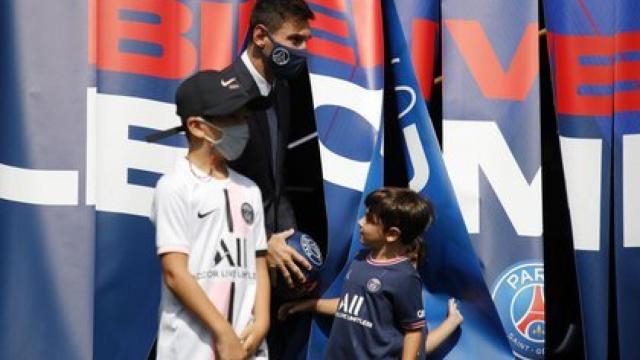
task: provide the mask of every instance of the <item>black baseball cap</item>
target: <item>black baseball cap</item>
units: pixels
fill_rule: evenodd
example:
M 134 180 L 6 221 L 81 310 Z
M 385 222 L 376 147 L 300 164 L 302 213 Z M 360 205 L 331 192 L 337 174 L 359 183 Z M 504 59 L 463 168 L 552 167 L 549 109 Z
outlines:
M 201 116 L 206 119 L 221 116 L 230 115 L 242 109 L 253 111 L 265 110 L 271 106 L 270 98 L 256 94 L 251 94 L 240 81 L 233 68 L 230 66 L 221 71 L 209 70 L 199 71 L 182 82 L 177 89 L 175 97 L 176 113 L 183 119 L 193 116 Z M 186 123 L 179 126 L 153 134 L 145 138 L 149 142 L 156 141 L 179 132 L 186 130 Z

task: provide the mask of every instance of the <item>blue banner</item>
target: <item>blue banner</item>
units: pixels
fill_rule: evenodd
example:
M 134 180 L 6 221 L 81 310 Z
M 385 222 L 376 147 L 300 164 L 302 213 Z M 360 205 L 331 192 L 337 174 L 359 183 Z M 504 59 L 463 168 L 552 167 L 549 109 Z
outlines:
M 91 76 L 86 59 L 86 3 L 69 1 L 43 3 L 28 1 L 1 1 L 0 6 L 0 40 L 3 45 L 3 55 L 0 64 L 0 140 L 0 277 L 2 293 L 0 297 L 0 359 L 92 359 L 94 278 L 94 212 L 86 201 L 85 179 L 86 175 L 86 89 Z
M 619 340 L 620 359 L 634 359 L 640 357 L 640 346 L 631 335 L 639 331 L 640 315 L 636 302 L 640 292 L 637 275 L 640 270 L 640 229 L 632 219 L 640 208 L 640 196 L 635 185 L 640 178 L 638 136 L 640 132 L 640 15 L 636 1 L 619 0 L 608 2 L 586 1 L 563 3 L 545 1 L 545 14 L 547 21 L 549 54 L 563 163 L 572 228 L 581 305 L 586 357 L 590 359 L 605 358 L 611 353 L 608 332 L 603 330 L 603 324 L 609 324 L 609 315 L 615 304 L 609 304 L 610 261 L 615 263 L 616 314 Z
M 640 7 L 637 1 L 629 0 L 615 0 L 613 4 L 615 11 L 615 26 L 613 62 L 613 100 L 614 104 L 613 143 L 614 152 L 613 159 L 614 175 L 613 194 L 614 208 L 614 248 L 616 271 L 617 331 L 619 339 L 618 347 L 621 360 L 640 359 L 640 344 L 634 334 L 640 333 L 640 309 L 637 304 L 640 297 L 640 222 L 636 221 L 640 210 L 640 193 L 638 185 L 640 181 Z
M 420 269 L 425 293 L 425 306 L 429 328 L 433 329 L 446 318 L 448 297 L 454 297 L 460 300 L 460 309 L 465 319 L 461 330 L 433 354 L 431 358 L 466 359 L 472 358 L 495 359 L 511 359 L 513 356 L 499 317 L 481 273 L 480 264 L 472 246 L 449 179 L 425 102 L 422 96 L 411 63 L 411 57 L 400 22 L 396 6 L 407 6 L 403 1 L 384 0 L 383 5 L 385 25 L 391 62 L 389 69 L 393 78 L 399 125 L 403 136 L 406 165 L 410 187 L 432 201 L 436 210 L 436 219 L 424 236 L 428 251 L 426 263 Z
M 514 353 L 519 358 L 544 359 L 545 322 L 544 317 L 544 268 L 542 260 L 542 215 L 538 41 L 537 1 L 480 1 L 442 0 L 443 78 L 443 146 L 445 163 L 468 231 L 471 235 L 473 246 L 480 259 L 482 271 Z
M 440 19 L 440 1 L 432 0 L 405 0 L 395 2 L 396 8 L 408 50 L 411 58 L 417 81 L 423 97 L 428 100 L 431 98 L 433 84 L 434 68 L 436 61 L 437 52 L 440 41 L 439 37 Z

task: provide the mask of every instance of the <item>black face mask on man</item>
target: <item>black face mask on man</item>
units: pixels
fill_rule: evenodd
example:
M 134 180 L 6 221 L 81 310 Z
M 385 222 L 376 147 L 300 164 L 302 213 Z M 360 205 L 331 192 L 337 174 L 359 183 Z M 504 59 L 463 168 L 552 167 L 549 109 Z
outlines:
M 274 45 L 272 52 L 269 54 L 267 63 L 274 76 L 281 79 L 291 80 L 301 73 L 305 65 L 307 54 L 306 50 L 295 49 L 284 45 L 274 40 L 271 35 L 267 34 L 268 37 Z

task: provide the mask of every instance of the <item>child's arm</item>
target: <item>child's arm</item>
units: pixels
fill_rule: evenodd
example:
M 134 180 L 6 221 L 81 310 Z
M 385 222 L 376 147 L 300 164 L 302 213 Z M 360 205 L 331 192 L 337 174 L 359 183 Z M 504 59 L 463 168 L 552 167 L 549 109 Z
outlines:
M 278 320 L 285 320 L 289 315 L 302 312 L 313 312 L 318 314 L 334 316 L 337 311 L 339 300 L 338 298 L 333 298 L 329 299 L 309 299 L 289 302 L 282 305 L 278 311 Z
M 266 335 L 268 331 L 270 323 L 270 283 L 266 260 L 266 256 L 260 256 L 256 258 L 257 286 L 256 297 L 254 311 L 254 321 L 247 326 L 240 335 L 240 339 L 244 347 L 248 354 L 253 354 L 257 351 L 258 347 Z
M 414 330 L 405 330 L 403 345 L 402 360 L 414 360 L 417 358 L 420 347 L 422 343 L 422 328 Z
M 448 316 L 441 324 L 432 331 L 427 334 L 427 338 L 425 342 L 425 350 L 427 354 L 431 353 L 434 350 L 454 332 L 463 321 L 463 317 L 458 308 L 454 298 L 450 298 L 448 304 Z
M 188 255 L 183 253 L 174 252 L 166 253 L 161 256 L 161 264 L 165 283 L 186 308 L 196 315 L 213 334 L 215 338 L 216 347 L 221 358 L 228 359 L 243 359 L 247 356 L 246 352 L 243 348 L 238 337 L 229 323 L 214 306 L 207 296 L 188 270 Z

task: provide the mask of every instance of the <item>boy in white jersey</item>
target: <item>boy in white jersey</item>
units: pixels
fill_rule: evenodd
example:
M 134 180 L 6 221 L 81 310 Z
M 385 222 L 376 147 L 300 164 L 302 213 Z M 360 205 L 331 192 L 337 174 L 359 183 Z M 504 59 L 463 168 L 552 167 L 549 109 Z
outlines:
M 232 69 L 221 71 L 204 71 L 196 73 L 181 84 L 176 93 L 177 114 L 182 118 L 182 130 L 187 132 L 189 147 L 188 155 L 177 162 L 174 169 L 161 178 L 156 187 L 151 218 L 156 226 L 156 242 L 163 272 L 164 283 L 160 308 L 160 320 L 156 359 L 223 359 L 268 358 L 265 338 L 269 325 L 269 310 L 270 288 L 265 256 L 267 247 L 260 190 L 252 181 L 227 167 L 226 162 L 237 158 L 242 152 L 248 140 L 247 111 L 260 110 L 269 105 L 269 100 L 246 89 L 237 81 Z

